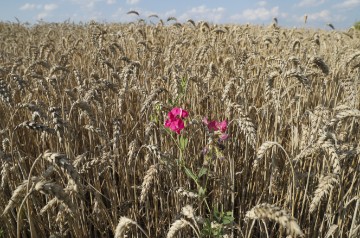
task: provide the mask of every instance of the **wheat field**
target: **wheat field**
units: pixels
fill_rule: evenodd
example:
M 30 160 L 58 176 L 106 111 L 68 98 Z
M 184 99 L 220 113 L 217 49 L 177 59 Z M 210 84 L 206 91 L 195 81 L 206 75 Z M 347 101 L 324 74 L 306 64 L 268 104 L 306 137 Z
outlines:
M 216 25 L 206 22 L 177 22 L 175 17 L 153 24 L 144 19 L 127 24 L 82 23 L 40 23 L 31 26 L 19 23 L 0 23 L 0 157 L 1 161 L 0 208 L 0 233 L 2 237 L 258 237 L 360 237 L 359 205 L 360 127 L 359 91 L 360 81 L 360 32 L 353 29 L 344 31 L 282 28 L 275 24 L 267 26 L 243 25 Z M 188 112 L 188 116 L 176 116 L 185 124 L 179 135 L 163 125 L 173 107 Z M 222 132 L 228 137 L 222 138 L 204 122 L 204 118 L 225 122 Z

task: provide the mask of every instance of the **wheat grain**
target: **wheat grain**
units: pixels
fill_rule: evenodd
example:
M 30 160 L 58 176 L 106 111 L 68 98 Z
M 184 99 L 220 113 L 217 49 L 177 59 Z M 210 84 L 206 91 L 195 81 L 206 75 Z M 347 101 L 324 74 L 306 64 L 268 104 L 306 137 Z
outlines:
M 146 237 L 149 237 L 146 233 L 136 222 L 129 218 L 125 217 L 121 217 L 119 220 L 118 224 L 116 228 L 114 238 L 123 238 L 127 237 L 126 233 L 131 225 L 134 225 L 140 229 Z
M 330 174 L 320 179 L 319 184 L 316 190 L 315 191 L 314 196 L 311 202 L 309 212 L 310 210 L 310 213 L 314 212 L 317 208 L 320 202 L 326 194 L 328 194 L 332 188 L 333 188 L 334 184 L 339 183 L 337 176 L 334 174 Z
M 246 213 L 246 217 L 252 219 L 268 219 L 273 220 L 277 222 L 282 226 L 287 229 L 288 234 L 292 235 L 293 236 L 299 236 L 303 237 L 304 235 L 295 219 L 289 215 L 288 215 L 286 211 L 274 205 L 263 203 L 265 204 L 260 204 L 254 207 L 249 211 Z
M 178 219 L 180 220 L 177 220 L 173 223 L 172 224 L 166 236 L 167 238 L 171 238 L 175 237 L 176 233 L 182 229 L 183 229 L 189 225 L 189 221 L 188 223 L 187 221 L 183 219 Z
M 130 225 L 137 224 L 134 221 L 126 217 L 121 217 L 119 220 L 118 224 L 116 228 L 114 237 L 117 238 L 122 238 L 126 237 L 126 233 L 130 226 Z
M 242 132 L 244 133 L 247 143 L 254 148 L 256 147 L 257 134 L 255 125 L 253 123 L 249 117 L 243 116 L 238 119 L 237 120 L 239 126 Z M 262 153 L 266 153 L 264 152 L 261 153 L 259 151 L 258 155 L 260 153 L 260 157 L 258 156 L 259 160 L 263 156 Z M 260 148 L 259 149 L 260 151 Z
M 143 184 L 142 182 L 141 189 L 140 201 L 142 204 L 145 200 L 145 196 L 148 194 L 150 187 L 154 180 L 157 175 L 159 167 L 159 165 L 157 164 L 153 165 L 152 164 L 146 173 L 146 174 L 144 177 Z
M 277 144 L 276 142 L 267 141 L 265 142 L 258 148 L 257 153 L 257 157 L 255 161 L 254 162 L 254 167 L 257 167 L 259 162 L 265 155 L 267 151 L 268 150 L 273 147 L 273 146 Z

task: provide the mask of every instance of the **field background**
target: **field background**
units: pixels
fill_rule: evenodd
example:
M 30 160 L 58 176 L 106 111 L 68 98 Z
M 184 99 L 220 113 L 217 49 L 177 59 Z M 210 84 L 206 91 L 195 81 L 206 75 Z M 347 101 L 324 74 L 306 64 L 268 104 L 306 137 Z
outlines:
M 303 234 L 307 237 L 356 237 L 360 236 L 359 221 L 359 135 L 360 32 L 353 29 L 346 31 L 279 28 L 275 23 L 268 26 L 238 25 L 215 25 L 204 22 L 177 23 L 175 18 L 155 25 L 142 21 L 126 24 L 76 24 L 66 23 L 26 26 L 19 23 L 0 23 L 0 136 L 1 146 L 0 227 L 3 237 L 115 237 L 185 237 L 295 237 Z M 178 147 L 179 136 L 163 127 L 167 114 L 174 106 L 183 107 L 190 114 L 180 138 L 187 138 L 187 144 Z M 229 137 L 221 147 L 210 139 L 214 137 L 202 122 L 203 117 L 215 120 L 227 120 Z M 197 180 L 202 186 L 196 184 L 189 171 L 198 174 L 202 167 L 206 173 Z M 213 154 L 204 156 L 203 150 L 211 142 Z

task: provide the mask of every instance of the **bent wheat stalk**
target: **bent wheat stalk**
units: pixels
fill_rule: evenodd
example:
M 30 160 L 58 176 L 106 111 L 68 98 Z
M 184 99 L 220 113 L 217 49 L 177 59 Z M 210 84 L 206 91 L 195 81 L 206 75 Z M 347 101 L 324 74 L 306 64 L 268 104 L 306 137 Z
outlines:
M 264 143 L 260 146 L 260 147 L 257 154 L 260 159 L 264 156 L 267 150 L 268 149 L 275 145 L 282 149 L 285 155 L 289 162 L 291 168 L 292 174 L 292 179 L 293 183 L 292 188 L 293 188 L 292 197 L 292 215 L 294 214 L 295 206 L 295 186 L 296 188 L 295 179 L 295 171 L 290 158 L 288 154 L 284 148 L 278 143 L 276 142 L 268 141 Z

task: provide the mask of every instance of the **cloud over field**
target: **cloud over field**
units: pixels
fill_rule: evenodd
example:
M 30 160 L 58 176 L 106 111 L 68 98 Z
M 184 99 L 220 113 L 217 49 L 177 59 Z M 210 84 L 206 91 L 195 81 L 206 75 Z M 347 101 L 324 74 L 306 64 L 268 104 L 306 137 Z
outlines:
M 279 17 L 277 16 L 281 15 L 285 16 L 287 14 L 283 13 L 280 13 L 278 5 L 269 9 L 264 7 L 261 7 L 253 9 L 247 9 L 243 11 L 239 14 L 232 15 L 230 18 L 232 20 L 246 20 L 250 21 L 257 20 L 268 20 L 274 17 Z
M 20 7 L 20 10 L 33 10 L 39 7 L 39 5 L 27 3 L 23 5 Z
M 360 6 L 360 0 L 348 0 L 344 1 L 341 3 L 335 5 L 334 7 L 337 8 L 351 8 L 355 7 Z
M 37 10 L 38 12 L 36 16 L 36 19 L 43 19 L 54 13 L 52 12 L 58 8 L 58 5 L 54 3 L 48 4 L 43 4 L 45 5 L 39 4 L 33 4 L 27 3 L 23 5 L 19 8 L 19 9 L 23 11 L 28 11 Z
M 138 0 L 126 0 L 126 3 L 129 4 L 134 5 L 132 4 L 136 4 L 140 1 Z
M 219 22 L 223 17 L 225 10 L 226 9 L 222 7 L 210 8 L 204 5 L 194 7 L 182 14 L 179 18 L 179 20 L 186 20 L 190 19 L 197 20 L 206 20 L 215 22 Z
M 190 0 L 176 1 L 150 0 L 152 1 L 136 0 L 72 0 L 50 1 L 41 0 L 37 1 L 23 0 L 16 1 L 8 1 L 7 7 L 12 5 L 13 12 L 6 10 L 0 16 L 3 20 L 12 19 L 16 16 L 22 21 L 26 21 L 33 22 L 40 19 L 47 21 L 59 22 L 69 19 L 75 22 L 84 22 L 92 20 L 108 22 L 127 22 L 137 20 L 140 18 L 146 19 L 148 15 L 156 14 L 159 19 L 151 18 L 151 23 L 156 23 L 160 19 L 167 19 L 169 17 L 174 17 L 180 22 L 184 22 L 190 19 L 197 21 L 202 20 L 217 24 L 228 23 L 234 23 L 267 24 L 271 22 L 272 18 L 277 17 L 280 26 L 295 27 L 304 26 L 304 16 L 308 15 L 306 27 L 327 28 L 324 22 L 330 22 L 338 27 L 336 29 L 346 29 L 352 26 L 359 18 L 360 0 L 306 0 L 284 1 L 272 1 L 266 0 L 244 1 L 223 0 L 219 1 L 194 1 Z M 140 17 L 126 15 L 129 10 L 134 10 L 140 13 Z
M 303 0 L 301 1 L 297 4 L 295 5 L 298 7 L 311 7 L 318 6 L 326 2 L 326 0 Z

